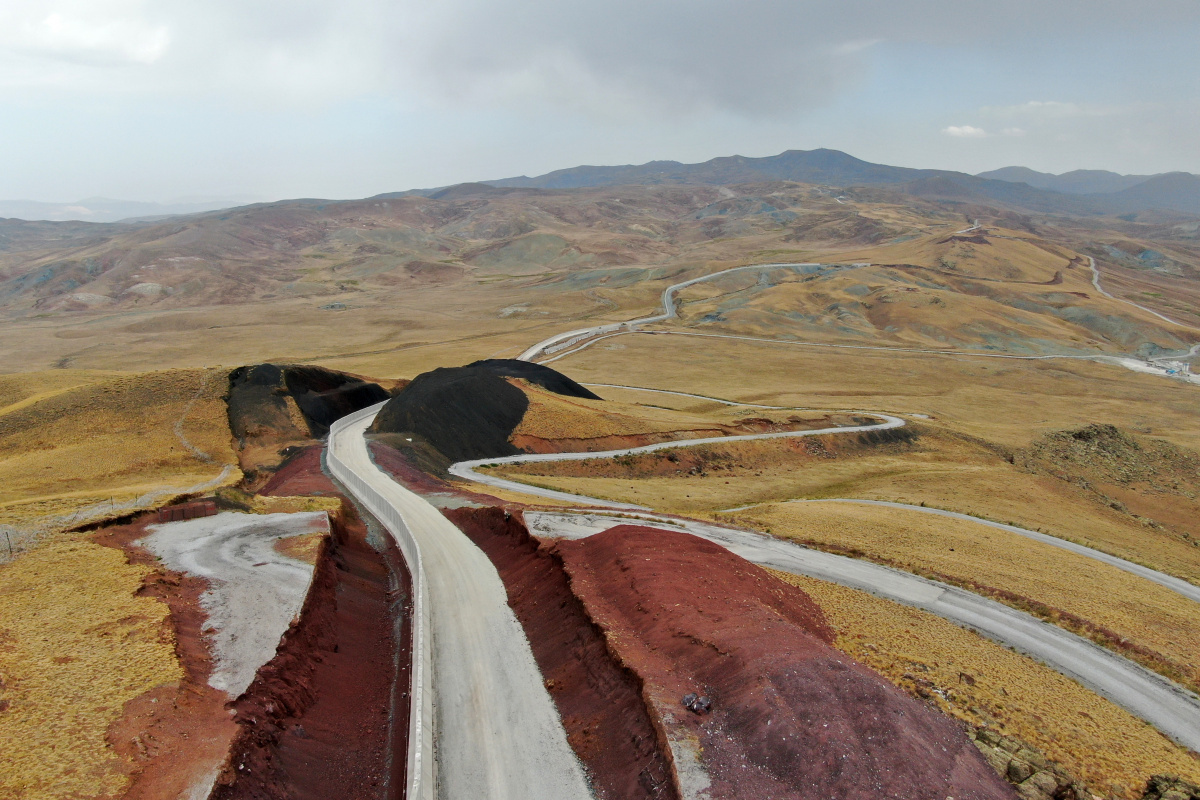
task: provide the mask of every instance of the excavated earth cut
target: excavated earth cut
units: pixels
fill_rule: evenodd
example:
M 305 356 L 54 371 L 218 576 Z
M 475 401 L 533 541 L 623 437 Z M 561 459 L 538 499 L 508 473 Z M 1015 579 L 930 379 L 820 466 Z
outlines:
M 299 618 L 283 638 L 274 659 L 262 668 L 246 692 L 231 704 L 239 730 L 210 800 L 261 798 L 297 800 L 339 798 L 391 800 L 402 796 L 407 748 L 408 693 L 411 647 L 408 613 L 410 586 L 402 558 L 388 537 L 374 537 L 344 499 L 342 513 L 334 521 L 332 537 L 320 552 L 311 588 Z M 320 447 L 300 452 L 275 474 L 264 493 L 337 495 L 337 489 L 320 470 Z
M 557 541 L 552 550 L 561 560 L 574 593 L 624 665 L 639 676 L 653 714 L 674 744 L 676 766 L 687 753 L 699 759 L 703 773 L 690 776 L 682 794 L 718 800 L 753 797 L 856 800 L 887 798 L 978 800 L 1016 797 L 1013 791 L 986 763 L 958 724 L 909 696 L 832 647 L 833 634 L 818 607 L 804 594 L 715 544 L 688 534 L 625 524 L 580 541 Z M 712 712 L 699 716 L 683 708 L 682 697 L 693 692 L 712 698 Z

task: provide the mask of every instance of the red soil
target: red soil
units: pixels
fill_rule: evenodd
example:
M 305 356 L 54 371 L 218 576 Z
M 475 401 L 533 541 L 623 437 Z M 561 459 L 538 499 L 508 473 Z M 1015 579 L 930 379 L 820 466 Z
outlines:
M 832 633 L 819 609 L 805 594 L 718 546 L 691 535 L 636 526 L 621 526 L 583 540 L 559 542 L 556 546 L 574 592 L 624 664 L 638 673 L 661 724 L 676 738 L 698 738 L 702 762 L 712 781 L 711 799 L 756 797 L 861 800 L 878 797 L 971 800 L 1014 798 L 1013 791 L 990 768 L 956 723 L 917 701 L 831 647 Z M 681 698 L 690 691 L 709 696 L 714 702 L 712 713 L 700 717 L 682 708 Z
M 305 447 L 285 461 L 260 490 L 259 494 L 273 496 L 335 495 L 339 492 L 329 477 L 322 472 L 321 461 L 324 445 L 312 445 Z
M 407 572 L 394 545 L 380 554 L 368 542 L 367 528 L 352 512 L 335 521 L 334 534 L 320 553 L 312 585 L 299 619 L 284 636 L 274 659 L 262 667 L 248 690 L 234 704 L 239 731 L 226 766 L 211 797 L 215 800 L 230 798 L 279 798 L 324 800 L 328 798 L 393 798 L 402 796 L 406 768 L 410 637 L 407 618 L 409 590 Z
M 207 586 L 204 580 L 158 568 L 147 575 L 138 594 L 158 598 L 168 605 L 176 646 L 176 654 L 184 671 L 184 680 L 177 686 L 160 687 L 128 701 L 121 717 L 110 727 L 107 738 L 114 750 L 125 759 L 132 782 L 123 796 L 126 800 L 150 800 L 154 798 L 187 796 L 191 787 L 202 783 L 223 760 L 237 729 L 225 707 L 228 696 L 206 684 L 211 672 L 211 657 L 203 630 L 208 618 L 198 601 Z M 98 544 L 122 549 L 130 563 L 157 567 L 154 557 L 132 543 L 146 534 L 145 526 L 156 521 L 154 514 L 145 514 L 130 523 L 100 529 L 92 538 Z
M 641 697 L 639 677 L 616 662 L 601 630 L 593 623 L 572 591 L 560 560 L 551 548 L 542 547 L 528 532 L 518 514 L 511 516 L 499 507 L 477 509 L 461 508 L 444 513 L 490 557 L 505 583 L 509 601 L 530 640 L 535 657 L 567 730 L 569 743 L 586 766 L 600 800 L 632 800 L 679 797 L 661 731 L 656 728 Z
M 403 485 L 415 492 L 420 493 L 455 491 L 449 484 L 415 466 L 400 452 L 392 447 L 380 442 L 368 440 L 368 449 L 374 463 Z
M 464 491 L 423 471 L 411 463 L 403 453 L 381 442 L 368 442 L 368 448 L 372 458 L 378 467 L 408 489 L 422 495 L 452 493 L 463 500 L 490 506 L 504 502 L 492 496 L 474 492 Z

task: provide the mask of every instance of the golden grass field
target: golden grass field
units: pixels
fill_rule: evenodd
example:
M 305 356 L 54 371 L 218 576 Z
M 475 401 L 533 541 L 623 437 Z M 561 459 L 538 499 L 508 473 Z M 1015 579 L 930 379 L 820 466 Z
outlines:
M 1088 785 L 1094 793 L 1119 798 L 1137 798 L 1152 774 L 1171 773 L 1200 782 L 1200 757 L 1172 743 L 1147 724 L 1048 667 L 938 617 L 861 592 L 814 579 L 774 571 L 776 576 L 806 591 L 819 604 L 838 635 L 837 647 L 912 693 L 924 688 L 929 700 L 949 714 L 974 726 L 986 726 L 1030 743 Z
M 1113 567 L 1004 531 L 975 523 L 908 511 L 859 505 L 817 502 L 768 505 L 730 515 L 731 521 L 818 548 L 846 552 L 987 593 L 987 587 L 1041 603 L 1112 632 L 1155 656 L 1145 659 L 1148 665 L 1191 687 L 1200 689 L 1200 616 L 1196 615 L 1195 603 L 1166 588 Z
M 135 596 L 149 568 L 129 565 L 120 551 L 59 535 L 0 569 L 0 705 L 0 748 L 4 765 L 0 772 L 0 797 L 39 800 L 46 798 L 116 796 L 127 781 L 123 762 L 106 743 L 105 734 L 130 700 L 153 688 L 178 682 L 184 675 L 175 655 L 167 606 L 157 599 Z
M 580 446 L 563 449 L 592 449 L 585 440 L 615 437 L 693 438 L 742 432 L 738 426 L 752 421 L 781 428 L 815 427 L 826 422 L 824 418 L 808 414 L 739 408 L 712 404 L 702 413 L 685 411 L 653 405 L 650 395 L 642 394 L 640 403 L 628 403 L 611 399 L 599 400 L 563 396 L 526 381 L 514 380 L 529 399 L 529 406 L 510 439 L 520 446 L 521 440 L 530 437 L 540 440 L 554 440 Z
M 235 464 L 223 396 L 227 389 L 225 369 L 194 369 L 135 374 L 62 371 L 0 375 L 0 489 L 0 513 L 6 523 L 20 527 L 35 525 L 57 517 L 60 528 L 82 509 L 90 509 L 90 515 L 104 515 L 106 506 L 119 508 L 140 496 L 160 491 L 165 496 L 218 478 L 227 465 Z M 236 470 L 229 475 L 230 483 L 238 478 Z

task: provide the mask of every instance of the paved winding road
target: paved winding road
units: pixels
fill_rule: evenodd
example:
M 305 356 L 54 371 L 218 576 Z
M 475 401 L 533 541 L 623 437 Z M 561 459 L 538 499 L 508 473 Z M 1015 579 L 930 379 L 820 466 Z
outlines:
M 449 472 L 454 476 L 488 485 L 562 501 L 575 502 L 611 508 L 646 510 L 646 507 L 604 500 L 552 490 L 477 472 L 475 468 L 511 464 L 600 459 L 708 444 L 726 444 L 732 442 L 781 438 L 795 438 L 829 434 L 859 433 L 902 427 L 907 423 L 901 418 L 876 412 L 847 411 L 843 413 L 877 417 L 884 421 L 874 424 L 730 436 L 709 437 L 665 442 L 636 447 L 605 451 L 568 453 L 529 454 L 464 461 L 450 465 Z
M 535 454 L 460 462 L 450 466 L 451 474 L 499 488 L 623 512 L 624 518 L 593 512 L 527 512 L 531 528 L 541 535 L 579 538 L 629 521 L 629 515 L 647 520 L 657 527 L 674 527 L 706 538 L 757 564 L 830 581 L 924 609 L 1034 657 L 1131 712 L 1190 749 L 1200 751 L 1200 697 L 1137 664 L 1072 633 L 1000 603 L 954 587 L 869 562 L 824 553 L 753 532 L 654 514 L 644 507 L 551 490 L 476 472 L 475 468 L 488 465 L 606 458 L 709 443 L 881 430 L 905 425 L 901 418 L 870 412 L 850 412 L 882 417 L 882 422 L 872 425 L 678 441 L 597 453 Z M 917 510 L 989 525 L 1083 555 L 1133 573 L 1200 602 L 1200 588 L 1174 577 L 1077 544 L 1040 533 L 943 510 L 881 502 L 883 506 Z M 667 393 L 738 405 L 732 401 L 678 392 Z
M 591 794 L 520 625 L 507 603 L 505 588 L 487 557 L 431 504 L 394 481 L 371 461 L 363 434 L 382 404 L 340 420 L 331 430 L 327 454 L 329 469 L 394 535 L 414 575 L 414 658 L 408 796 L 411 800 L 497 798 L 591 798 Z M 535 454 L 460 462 L 449 468 L 458 477 L 528 494 L 622 511 L 623 518 L 591 512 L 527 513 L 534 531 L 553 536 L 586 536 L 636 517 L 699 534 L 758 564 L 839 583 L 930 611 L 1035 657 L 1136 714 L 1183 745 L 1200 752 L 1200 698 L 1156 674 L 1068 632 L 996 602 L 965 591 L 871 563 L 819 552 L 752 532 L 656 515 L 641 507 L 544 489 L 474 471 L 484 465 L 605 458 L 701 444 L 887 430 L 905 425 L 903 418 L 874 412 L 846 412 L 879 418 L 881 422 L 864 425 L 679 441 L 594 453 Z M 661 314 L 557 334 L 525 350 L 519 359 L 554 361 L 604 339 L 676 316 L 675 293 L 688 286 L 742 270 L 791 269 L 819 272 L 863 266 L 779 263 L 736 267 L 674 284 L 663 291 Z M 1153 579 L 1153 571 L 1052 537 L 997 524 Z M 1186 593 L 1195 588 L 1169 577 L 1156 573 L 1158 583 Z M 1015 356 L 953 352 L 957 355 L 1030 359 L 1060 358 L 1064 356 Z M 739 403 L 680 392 L 665 392 L 735 405 Z M 840 346 L 779 341 L 788 345 Z M 841 345 L 854 349 L 892 349 Z
M 328 445 L 330 470 L 395 536 L 414 574 L 414 665 L 413 708 L 425 710 L 415 718 L 420 729 L 409 741 L 416 749 L 418 786 L 410 783 L 409 800 L 582 800 L 593 797 L 581 766 L 568 744 L 566 734 L 522 628 L 508 604 L 505 588 L 488 557 L 434 507 L 418 495 L 402 487 L 372 462 L 363 436 L 382 403 L 340 421 L 331 431 Z
M 557 354 L 553 361 L 570 354 L 561 352 L 584 342 L 586 347 L 598 339 L 622 332 L 633 332 L 641 326 L 668 320 L 677 316 L 675 296 L 679 290 L 698 283 L 709 281 L 724 275 L 737 272 L 754 270 L 791 269 L 807 274 L 836 271 L 866 266 L 860 263 L 848 265 L 823 264 L 810 262 L 796 263 L 787 262 L 740 266 L 719 271 L 670 285 L 663 292 L 661 298 L 662 312 L 650 316 L 622 322 L 604 324 L 555 335 L 532 346 L 518 356 L 519 360 L 532 361 Z M 569 351 L 575 352 L 582 347 Z
M 519 355 L 517 359 L 548 364 L 582 351 L 605 339 L 632 333 L 701 337 L 749 341 L 792 346 L 952 356 L 959 357 L 1023 360 L 1073 360 L 1098 362 L 1122 367 L 1136 372 L 1174 377 L 1200 385 L 1200 375 L 1175 375 L 1157 362 L 1195 355 L 1200 345 L 1195 346 L 1186 356 L 1165 356 L 1147 360 L 1139 358 L 1100 354 L 1082 355 L 1057 354 L 1039 355 L 1022 355 L 943 349 L 913 348 L 838 344 L 687 331 L 642 330 L 642 326 L 665 321 L 677 317 L 676 293 L 681 289 L 731 273 L 750 270 L 792 269 L 811 274 L 859 268 L 870 264 L 858 263 L 843 265 L 806 262 L 802 263 L 772 263 L 735 267 L 701 276 L 668 286 L 662 293 L 661 301 L 662 311 L 654 315 L 627 321 L 604 324 L 554 335 L 532 346 Z M 1170 324 L 1197 330 L 1138 304 L 1112 295 L 1100 287 L 1100 274 L 1094 260 L 1088 257 L 1092 273 L 1092 282 L 1097 291 L 1104 296 L 1151 314 Z M 959 234 L 971 233 L 981 227 L 977 220 L 971 227 L 955 232 Z
M 1103 296 L 1126 304 L 1150 314 L 1172 325 L 1197 330 L 1194 326 L 1179 322 L 1154 310 L 1124 298 L 1114 296 L 1102 288 L 1100 281 L 1101 275 L 1094 258 L 1087 256 L 1092 276 L 1092 283 L 1097 292 Z

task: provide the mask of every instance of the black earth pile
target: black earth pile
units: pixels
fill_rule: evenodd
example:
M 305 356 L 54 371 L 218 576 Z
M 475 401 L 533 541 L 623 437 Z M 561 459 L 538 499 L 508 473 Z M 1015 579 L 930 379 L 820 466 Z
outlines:
M 521 452 L 508 439 L 520 423 L 529 405 L 527 395 L 504 378 L 520 378 L 561 395 L 593 399 L 601 399 L 584 387 L 551 368 L 517 360 L 483 360 L 461 367 L 436 369 L 418 376 L 383 407 L 369 431 L 378 434 L 405 434 L 423 439 L 452 461 L 514 455 Z
M 380 386 L 348 374 L 317 367 L 267 364 L 238 367 L 231 373 L 228 406 L 231 431 L 241 442 L 269 431 L 287 431 L 294 427 L 288 412 L 286 397 L 291 396 L 298 406 L 313 437 L 321 437 L 328 433 L 330 425 L 339 418 L 389 398 L 388 392 Z

